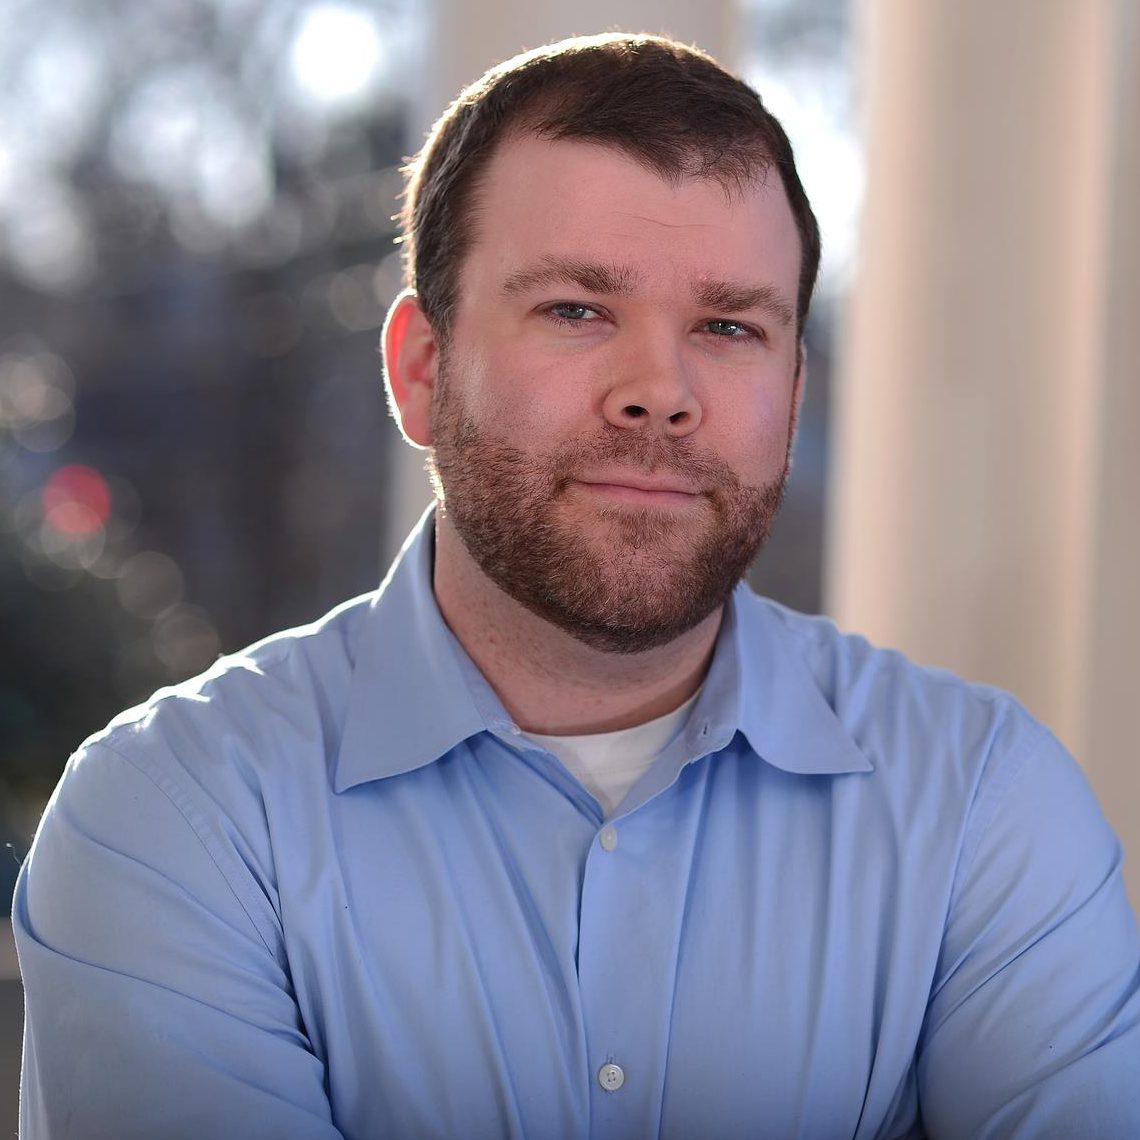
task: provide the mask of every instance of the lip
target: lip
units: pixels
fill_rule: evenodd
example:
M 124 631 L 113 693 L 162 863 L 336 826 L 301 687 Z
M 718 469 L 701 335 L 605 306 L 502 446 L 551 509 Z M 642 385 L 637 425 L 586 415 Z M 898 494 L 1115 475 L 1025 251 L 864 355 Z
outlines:
M 636 471 L 619 469 L 604 469 L 578 476 L 576 481 L 589 485 L 626 488 L 647 492 L 659 492 L 690 495 L 700 494 L 700 488 L 671 473 L 648 474 Z
M 667 474 L 656 476 L 638 473 L 613 471 L 596 473 L 576 478 L 575 483 L 591 495 L 634 504 L 664 506 L 684 506 L 693 504 L 701 495 L 700 490 L 678 478 Z

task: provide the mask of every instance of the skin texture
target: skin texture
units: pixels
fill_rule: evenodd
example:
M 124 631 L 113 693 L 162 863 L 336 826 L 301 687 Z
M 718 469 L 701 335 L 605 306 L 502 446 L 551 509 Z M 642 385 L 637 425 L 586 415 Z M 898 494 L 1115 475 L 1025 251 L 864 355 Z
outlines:
M 504 143 L 491 162 L 477 205 L 475 243 L 461 270 L 459 298 L 448 343 L 441 345 L 411 292 L 396 300 L 385 327 L 385 356 L 391 401 L 408 440 L 431 451 L 433 477 L 444 508 L 438 513 L 434 589 L 445 619 L 524 730 L 554 733 L 606 731 L 639 723 L 675 708 L 696 690 L 706 670 L 727 595 L 768 533 L 785 479 L 803 372 L 793 313 L 799 267 L 799 242 L 785 194 L 775 176 L 730 195 L 712 180 L 667 183 L 612 147 L 523 137 Z

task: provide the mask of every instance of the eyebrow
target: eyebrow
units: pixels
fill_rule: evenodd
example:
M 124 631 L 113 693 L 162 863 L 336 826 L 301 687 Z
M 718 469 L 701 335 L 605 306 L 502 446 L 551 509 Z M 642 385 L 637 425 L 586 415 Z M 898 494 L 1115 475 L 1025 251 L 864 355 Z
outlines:
M 573 284 L 593 294 L 624 296 L 631 294 L 640 280 L 639 275 L 629 266 L 548 256 L 535 265 L 511 273 L 504 281 L 501 288 L 505 296 L 517 296 L 536 289 L 563 284 Z M 747 286 L 725 281 L 706 280 L 693 286 L 694 301 L 702 307 L 726 313 L 760 310 L 767 313 L 784 326 L 792 326 L 795 320 L 795 306 L 773 285 Z
M 506 278 L 501 291 L 509 297 L 535 289 L 558 284 L 572 283 L 590 292 L 611 295 L 627 295 L 633 291 L 638 276 L 629 267 L 565 258 L 547 257 L 535 266 L 517 271 Z
M 796 318 L 793 306 L 776 287 L 769 285 L 749 287 L 721 281 L 706 281 L 697 286 L 693 292 L 698 305 L 722 312 L 739 312 L 758 310 L 766 312 L 784 326 L 791 326 Z

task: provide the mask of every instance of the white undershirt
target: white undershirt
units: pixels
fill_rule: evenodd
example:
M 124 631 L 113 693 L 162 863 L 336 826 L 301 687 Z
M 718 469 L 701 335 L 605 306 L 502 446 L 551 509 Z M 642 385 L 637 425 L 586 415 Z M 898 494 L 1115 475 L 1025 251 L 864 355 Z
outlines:
M 556 756 L 598 801 L 606 817 L 611 816 L 628 791 L 681 729 L 700 691 L 677 709 L 651 721 L 625 729 L 605 733 L 559 736 L 528 734 L 529 738 Z

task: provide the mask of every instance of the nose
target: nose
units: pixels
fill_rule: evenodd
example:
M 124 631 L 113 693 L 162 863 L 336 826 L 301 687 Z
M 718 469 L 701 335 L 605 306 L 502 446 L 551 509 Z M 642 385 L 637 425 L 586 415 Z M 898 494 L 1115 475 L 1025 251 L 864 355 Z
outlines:
M 701 407 L 680 351 L 671 351 L 659 344 L 649 345 L 643 343 L 631 350 L 630 358 L 618 365 L 619 373 L 604 398 L 603 413 L 608 422 L 621 428 L 658 432 L 675 437 L 686 436 L 695 431 L 701 420 Z

